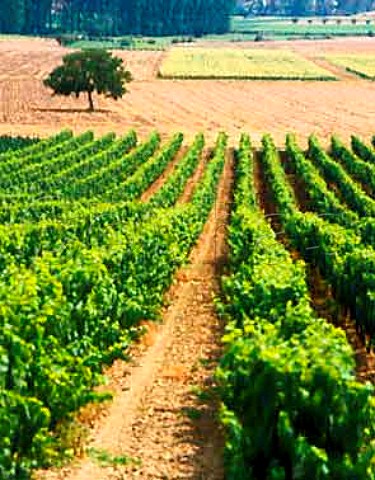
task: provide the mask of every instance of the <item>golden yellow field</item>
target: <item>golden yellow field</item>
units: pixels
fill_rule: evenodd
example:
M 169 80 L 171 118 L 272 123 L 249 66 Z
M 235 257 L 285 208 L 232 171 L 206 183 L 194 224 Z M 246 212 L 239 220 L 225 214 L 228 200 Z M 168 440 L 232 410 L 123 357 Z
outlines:
M 277 79 L 300 80 L 327 80 L 336 78 L 333 74 L 294 52 L 286 50 L 263 49 L 247 48 L 243 49 L 233 48 L 196 48 L 174 48 L 168 53 L 159 70 L 159 75 L 164 78 L 185 78 L 196 79 L 203 78 L 244 79 Z
M 375 79 L 375 55 L 367 54 L 363 54 L 359 55 L 355 54 L 347 54 L 343 55 L 329 55 L 327 59 L 336 65 L 343 67 L 350 72 L 356 73 L 360 76 L 371 79 Z

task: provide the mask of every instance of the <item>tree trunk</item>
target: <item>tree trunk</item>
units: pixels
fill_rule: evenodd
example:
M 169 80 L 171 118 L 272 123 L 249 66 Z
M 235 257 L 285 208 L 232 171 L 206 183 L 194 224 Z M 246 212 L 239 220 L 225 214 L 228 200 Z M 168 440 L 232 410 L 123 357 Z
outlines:
M 94 111 L 94 105 L 92 95 L 92 91 L 88 91 L 89 108 L 89 111 L 92 112 Z

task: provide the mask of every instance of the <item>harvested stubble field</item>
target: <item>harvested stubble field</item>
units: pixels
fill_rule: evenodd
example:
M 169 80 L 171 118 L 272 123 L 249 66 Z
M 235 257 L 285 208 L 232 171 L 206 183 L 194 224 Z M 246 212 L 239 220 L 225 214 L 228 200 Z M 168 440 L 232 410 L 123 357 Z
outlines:
M 297 54 L 288 50 L 258 49 L 245 48 L 241 49 L 215 48 L 175 48 L 168 53 L 159 70 L 159 74 L 162 78 L 199 79 L 229 79 L 240 80 L 245 79 L 264 80 L 336 80 L 335 76 L 330 72 Z
M 41 79 L 55 66 L 60 63 L 62 57 L 68 50 L 61 47 L 51 40 L 14 39 L 0 41 L 0 60 L 2 67 L 0 78 L 0 133 L 48 135 L 67 127 L 72 128 L 78 133 L 91 128 L 98 133 L 113 131 L 120 133 L 133 126 L 143 137 L 156 128 L 164 136 L 178 128 L 191 138 L 197 130 L 206 131 L 212 141 L 217 130 L 227 131 L 233 144 L 237 141 L 241 131 L 251 131 L 253 140 L 256 144 L 265 130 L 271 132 L 277 143 L 282 144 L 286 131 L 293 131 L 304 137 L 313 131 L 325 138 L 335 131 L 347 139 L 348 131 L 366 135 L 372 130 L 375 110 L 375 93 L 372 83 L 347 73 L 344 68 L 331 67 L 329 63 L 321 59 L 328 53 L 375 53 L 375 46 L 372 39 L 355 39 L 312 42 L 311 41 L 259 43 L 256 48 L 288 49 L 316 62 L 341 78 L 336 82 L 312 82 L 227 80 L 161 80 L 157 78 L 157 73 L 166 53 L 135 51 L 118 52 L 125 60 L 128 68 L 133 73 L 134 81 L 129 87 L 130 93 L 118 102 L 101 99 L 96 100 L 98 111 L 93 115 L 88 113 L 86 99 L 52 97 L 42 84 Z M 217 47 L 238 48 L 255 48 L 253 43 L 238 45 L 220 42 Z

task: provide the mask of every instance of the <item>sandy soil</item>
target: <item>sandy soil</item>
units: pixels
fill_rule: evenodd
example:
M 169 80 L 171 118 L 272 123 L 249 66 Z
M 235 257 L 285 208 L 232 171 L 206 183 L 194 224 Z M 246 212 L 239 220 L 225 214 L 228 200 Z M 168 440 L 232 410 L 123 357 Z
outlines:
M 93 114 L 87 113 L 86 98 L 54 97 L 43 86 L 41 81 L 51 69 L 60 63 L 62 57 L 68 50 L 58 46 L 54 40 L 0 40 L 0 133 L 48 135 L 63 128 L 71 128 L 78 132 L 91 128 L 99 134 L 111 130 L 121 133 L 134 127 L 142 137 L 157 128 L 164 136 L 170 136 L 173 131 L 182 130 L 189 139 L 198 131 L 204 131 L 209 140 L 215 140 L 218 130 L 226 130 L 230 135 L 232 144 L 237 143 L 241 131 L 249 131 L 257 144 L 263 132 L 271 132 L 279 145 L 284 141 L 286 131 L 293 131 L 302 137 L 314 132 L 325 138 L 334 132 L 346 138 L 352 133 L 367 137 L 373 133 L 373 121 L 375 110 L 375 90 L 372 82 L 344 74 L 339 82 L 231 81 L 173 81 L 156 79 L 156 73 L 164 52 L 119 52 L 134 75 L 134 82 L 129 85 L 129 94 L 117 102 L 105 99 L 95 99 L 100 110 Z M 289 48 L 313 59 L 320 58 L 327 52 L 359 52 L 375 53 L 375 42 L 369 38 L 342 40 L 246 43 L 236 47 L 248 46 L 260 48 Z M 225 44 L 232 47 L 236 44 Z

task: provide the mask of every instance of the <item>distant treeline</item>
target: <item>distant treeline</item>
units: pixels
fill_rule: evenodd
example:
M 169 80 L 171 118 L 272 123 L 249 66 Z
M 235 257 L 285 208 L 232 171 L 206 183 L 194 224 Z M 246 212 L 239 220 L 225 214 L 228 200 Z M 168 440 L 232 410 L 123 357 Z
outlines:
M 235 0 L 0 0 L 0 33 L 45 34 L 56 32 L 112 35 L 141 34 L 146 35 L 170 35 L 181 34 L 200 35 L 208 33 L 223 33 L 229 30 L 229 18 L 235 6 Z
M 365 11 L 375 10 L 375 0 L 237 0 L 237 13 L 245 13 L 265 15 L 287 15 L 294 16 L 313 15 L 352 14 Z

